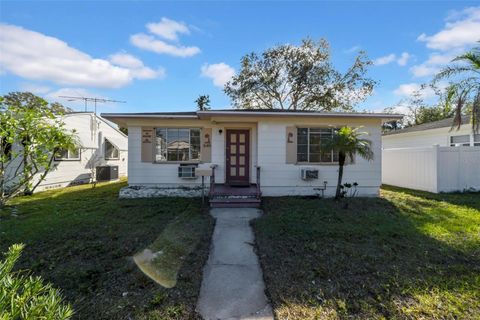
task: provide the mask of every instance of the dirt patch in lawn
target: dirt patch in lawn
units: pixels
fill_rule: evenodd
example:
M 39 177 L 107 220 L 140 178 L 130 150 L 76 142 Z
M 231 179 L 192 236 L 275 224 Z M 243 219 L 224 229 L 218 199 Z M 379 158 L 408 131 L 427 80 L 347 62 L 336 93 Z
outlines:
M 62 291 L 67 301 L 72 303 L 78 319 L 197 319 L 195 307 L 201 283 L 203 266 L 208 256 L 210 240 L 214 221 L 201 207 L 200 199 L 175 198 L 118 200 L 118 191 L 125 183 L 99 185 L 93 190 L 89 185 L 38 194 L 31 197 L 19 198 L 12 203 L 18 212 L 18 218 L 8 218 L 0 222 L 0 249 L 4 251 L 10 244 L 23 242 L 27 245 L 17 267 L 31 270 L 32 274 L 41 276 Z M 176 286 L 171 289 L 163 288 L 140 271 L 134 263 L 132 256 L 154 242 L 166 227 L 180 216 L 189 216 L 196 221 L 198 241 L 194 250 L 184 255 L 178 273 Z

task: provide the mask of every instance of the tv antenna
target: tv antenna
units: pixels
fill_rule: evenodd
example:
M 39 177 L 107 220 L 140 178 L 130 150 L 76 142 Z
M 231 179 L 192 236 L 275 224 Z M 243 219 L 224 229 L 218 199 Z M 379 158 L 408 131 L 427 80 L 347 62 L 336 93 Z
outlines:
M 58 96 L 61 98 L 65 98 L 69 101 L 84 101 L 85 107 L 85 111 L 86 113 L 87 109 L 88 102 L 93 102 L 94 106 L 95 114 L 97 113 L 97 102 L 100 103 L 107 103 L 111 102 L 116 103 L 126 103 L 126 101 L 113 100 L 109 99 L 100 98 L 92 97 L 88 97 L 68 96 Z

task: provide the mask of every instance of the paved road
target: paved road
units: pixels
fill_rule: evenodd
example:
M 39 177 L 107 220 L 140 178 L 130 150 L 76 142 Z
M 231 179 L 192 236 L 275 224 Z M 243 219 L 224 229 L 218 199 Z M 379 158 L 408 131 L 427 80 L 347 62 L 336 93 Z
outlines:
M 216 220 L 216 224 L 212 240 L 210 255 L 204 270 L 203 279 L 197 309 L 204 319 L 210 320 L 227 319 L 238 319 L 273 320 L 272 310 L 265 295 L 265 287 L 258 258 L 253 249 L 254 235 L 248 221 L 261 215 L 261 210 L 249 208 L 216 208 L 209 211 Z

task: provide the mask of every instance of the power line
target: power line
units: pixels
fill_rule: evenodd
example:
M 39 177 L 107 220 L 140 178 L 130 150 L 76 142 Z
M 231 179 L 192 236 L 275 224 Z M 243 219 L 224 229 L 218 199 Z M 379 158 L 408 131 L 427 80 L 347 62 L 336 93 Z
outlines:
M 89 101 L 94 103 L 95 111 L 95 115 L 97 112 L 97 102 L 100 103 L 107 103 L 111 102 L 116 103 L 126 103 L 126 101 L 113 100 L 109 99 L 100 98 L 92 97 L 87 97 L 69 96 L 58 96 L 61 98 L 65 98 L 69 101 L 77 101 L 79 100 L 84 101 L 85 105 L 85 111 L 87 111 L 87 106 Z

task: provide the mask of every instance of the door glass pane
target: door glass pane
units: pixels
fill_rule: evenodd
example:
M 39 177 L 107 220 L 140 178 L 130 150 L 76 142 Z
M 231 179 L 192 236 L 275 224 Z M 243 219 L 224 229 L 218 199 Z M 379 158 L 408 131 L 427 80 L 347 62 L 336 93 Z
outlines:
M 239 176 L 245 176 L 245 168 L 244 167 L 240 167 L 239 170 Z
M 236 145 L 231 145 L 230 148 L 230 153 L 232 154 L 236 154 L 237 150 Z
M 244 143 L 245 141 L 245 134 L 239 134 L 239 141 L 240 143 Z
M 230 140 L 232 143 L 236 143 L 236 134 L 230 134 Z
M 245 154 L 245 145 L 240 145 L 239 148 L 239 153 L 241 154 Z
M 231 156 L 230 159 L 230 164 L 234 166 L 235 164 L 236 166 L 236 156 Z
M 239 156 L 239 165 L 245 165 L 245 157 L 243 156 Z
M 230 176 L 236 176 L 236 167 L 230 167 Z

